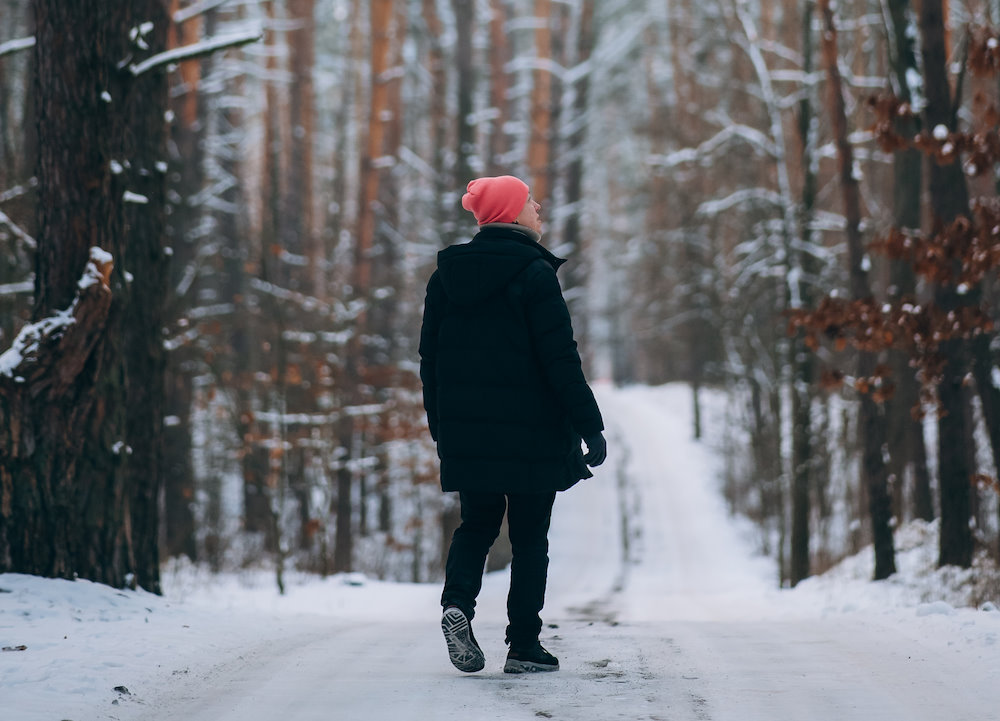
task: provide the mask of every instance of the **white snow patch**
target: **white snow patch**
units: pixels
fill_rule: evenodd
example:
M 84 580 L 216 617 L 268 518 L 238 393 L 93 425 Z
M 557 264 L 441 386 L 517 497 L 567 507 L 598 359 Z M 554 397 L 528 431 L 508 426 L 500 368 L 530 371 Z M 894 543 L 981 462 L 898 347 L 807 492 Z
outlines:
M 949 131 L 946 125 L 938 124 L 933 130 L 933 137 L 937 140 L 942 141 L 946 140 L 949 134 Z
M 916 607 L 916 616 L 941 615 L 954 615 L 958 612 L 955 608 L 945 601 L 937 601 L 929 603 L 921 604 Z
M 146 204 L 150 201 L 146 196 L 126 190 L 123 194 L 123 201 L 140 204 Z
M 11 347 L 0 356 L 0 375 L 10 378 L 14 377 L 14 372 L 24 361 L 37 355 L 41 341 L 46 337 L 62 335 L 67 327 L 75 322 L 73 314 L 74 304 L 68 309 L 58 312 L 54 315 L 24 326 L 15 338 Z
M 113 262 L 113 258 L 112 254 L 96 246 L 92 246 L 89 250 L 89 258 L 96 263 L 103 265 Z

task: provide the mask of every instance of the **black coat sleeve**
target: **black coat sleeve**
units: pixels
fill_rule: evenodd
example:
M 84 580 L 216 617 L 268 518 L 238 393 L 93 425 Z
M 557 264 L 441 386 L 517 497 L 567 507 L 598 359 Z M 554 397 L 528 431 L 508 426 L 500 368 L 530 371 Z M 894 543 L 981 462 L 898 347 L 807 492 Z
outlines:
M 423 400 L 431 436 L 436 442 L 438 438 L 437 367 L 438 338 L 444 299 L 442 286 L 436 270 L 429 280 L 425 298 L 419 346 L 420 364 L 420 376 L 422 384 Z
M 573 332 L 571 320 L 554 268 L 545 261 L 536 261 L 526 273 L 525 290 L 525 315 L 532 344 L 546 380 L 566 413 L 575 431 L 582 437 L 589 437 L 604 429 L 602 417 L 594 396 L 586 381 Z

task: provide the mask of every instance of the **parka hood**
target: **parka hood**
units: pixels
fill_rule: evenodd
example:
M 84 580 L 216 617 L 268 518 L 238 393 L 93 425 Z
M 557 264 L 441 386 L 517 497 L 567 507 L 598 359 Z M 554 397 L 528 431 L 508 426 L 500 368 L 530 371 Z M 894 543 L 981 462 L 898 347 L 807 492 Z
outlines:
M 566 260 L 558 258 L 537 242 L 539 236 L 531 230 L 515 224 L 494 223 L 480 226 L 480 230 L 469 243 L 450 246 L 438 253 L 438 269 L 445 292 L 452 302 L 462 305 L 473 305 L 483 302 L 509 285 L 511 281 L 533 261 L 541 258 L 550 263 L 555 270 Z

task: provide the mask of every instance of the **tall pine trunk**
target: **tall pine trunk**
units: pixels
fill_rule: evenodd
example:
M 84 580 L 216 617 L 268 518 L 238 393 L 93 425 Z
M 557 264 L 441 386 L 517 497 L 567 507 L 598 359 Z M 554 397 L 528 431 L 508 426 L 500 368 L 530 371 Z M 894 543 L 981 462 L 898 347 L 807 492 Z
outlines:
M 812 436 L 812 395 L 808 388 L 814 383 L 815 363 L 800 334 L 791 339 L 789 346 L 793 379 L 791 394 L 792 400 L 792 502 L 790 568 L 790 581 L 793 586 L 810 575 L 810 549 L 811 482 L 813 459 Z M 803 184 L 800 225 L 803 246 L 808 244 L 810 237 L 810 226 L 816 198 L 816 177 L 813 168 L 811 128 L 813 121 L 813 112 L 809 93 L 807 88 L 799 105 L 798 128 L 802 145 L 801 163 L 803 175 Z M 814 3 L 808 0 L 804 6 L 802 24 L 804 72 L 808 74 L 812 69 L 814 44 L 812 28 Z M 815 274 L 815 260 L 811 253 L 800 253 L 800 265 L 804 276 L 811 277 Z M 803 307 L 810 307 L 812 303 L 812 289 L 809 281 L 799 281 L 799 294 Z
M 542 63 L 552 59 L 551 14 L 551 0 L 535 0 L 535 51 L 539 66 L 534 69 L 531 96 L 530 121 L 530 134 L 528 140 L 528 170 L 533 197 L 543 203 L 550 200 L 551 187 L 550 148 L 552 140 L 551 130 L 552 110 L 552 77 L 549 68 L 542 67 Z
M 830 111 L 837 154 L 839 183 L 842 194 L 846 227 L 851 299 L 856 300 L 870 299 L 871 295 L 867 272 L 864 267 L 864 249 L 860 230 L 861 212 L 859 184 L 853 172 L 854 156 L 849 139 L 842 83 L 838 66 L 837 33 L 829 0 L 820 0 L 823 32 L 822 46 L 827 79 Z M 881 408 L 869 392 L 862 392 L 860 403 L 858 429 L 862 451 L 862 478 L 867 491 L 874 543 L 875 561 L 874 579 L 882 580 L 895 572 L 895 556 L 891 523 L 892 512 L 886 466 L 883 459 L 883 447 L 885 443 L 885 423 Z M 877 359 L 872 352 L 859 350 L 857 376 L 861 381 L 873 375 Z
M 159 526 L 162 473 L 166 354 L 163 346 L 164 308 L 167 289 L 167 257 L 164 248 L 167 142 L 167 127 L 164 115 L 167 109 L 168 85 L 165 69 L 160 66 L 134 79 L 126 107 L 126 124 L 132 130 L 124 135 L 126 145 L 123 157 L 131 159 L 128 170 L 129 191 L 142 201 L 126 203 L 126 241 L 124 257 L 127 271 L 135 278 L 128 286 L 124 341 L 126 358 L 126 441 L 129 455 L 125 468 L 126 480 L 131 492 L 130 505 L 137 583 L 148 590 L 159 593 Z M 144 0 L 127 4 L 133 9 L 132 28 L 149 21 L 153 26 L 143 37 L 151 54 L 165 50 L 169 17 L 163 0 Z
M 155 426 L 128 429 L 128 383 L 141 406 L 130 419 L 143 424 L 162 410 L 157 404 L 156 378 L 146 378 L 151 394 L 139 397 L 135 373 L 156 372 L 158 357 L 139 332 L 125 330 L 136 314 L 155 323 L 159 310 L 156 286 L 142 305 L 131 306 L 126 261 L 139 288 L 162 259 L 158 232 L 150 230 L 145 212 L 155 219 L 162 209 L 162 179 L 138 177 L 159 149 L 166 96 L 157 70 L 134 79 L 121 59 L 143 54 L 129 41 L 129 30 L 163 13 L 158 2 L 90 4 L 37 0 L 32 4 L 36 33 L 33 86 L 38 138 L 38 222 L 33 322 L 17 339 L 0 378 L 0 570 L 70 578 L 78 576 L 120 587 L 139 581 L 158 591 L 157 517 L 149 511 L 156 498 L 156 469 L 136 487 L 137 475 L 127 467 L 130 442 L 140 443 L 139 457 L 155 457 Z M 153 34 L 150 49 L 163 48 L 163 37 Z M 134 172 L 113 173 L 127 163 L 135 163 Z M 125 201 L 141 199 L 142 208 L 125 208 Z M 126 237 L 136 244 L 126 254 Z M 159 324 L 146 330 L 159 335 Z
M 165 321 L 168 326 L 175 326 L 185 312 L 185 298 L 197 281 L 181 284 L 198 251 L 192 234 L 201 219 L 201 211 L 190 202 L 204 186 L 204 146 L 207 115 L 202 94 L 197 91 L 201 74 L 201 61 L 192 60 L 180 64 L 178 68 L 185 92 L 173 94 L 170 102 L 172 115 L 170 143 L 170 196 L 174 197 L 166 223 L 172 251 L 167 308 Z M 185 344 L 167 354 L 164 415 L 171 420 L 163 428 L 163 512 L 162 553 L 166 557 L 185 555 L 193 561 L 198 558 L 194 509 L 196 491 L 193 458 L 191 413 L 194 396 L 193 375 L 194 355 Z M 200 35 L 202 15 L 182 23 L 170 23 L 167 42 L 169 49 L 195 42 Z M 180 0 L 171 0 L 170 14 L 180 9 Z
M 971 566 L 973 542 L 969 521 L 971 513 L 971 473 L 965 451 L 966 438 L 970 431 L 966 425 L 963 404 L 963 381 L 967 368 L 966 343 L 958 338 L 941 343 L 940 352 L 944 359 L 938 393 L 941 414 L 938 425 L 938 462 L 941 514 L 939 565 Z M 955 126 L 955 110 L 947 72 L 946 31 L 942 0 L 923 0 L 920 5 L 919 20 L 926 104 L 924 112 L 925 127 L 931 131 L 941 125 L 952 130 Z M 958 158 L 946 165 L 931 161 L 929 181 L 933 231 L 939 231 L 958 216 L 968 213 L 968 190 Z M 956 310 L 967 301 L 958 292 L 955 284 L 942 284 L 935 287 L 935 302 L 944 313 Z
M 910 411 L 919 403 L 919 388 L 907 355 L 902 351 L 890 350 L 889 363 L 897 390 L 886 405 L 887 436 L 890 458 L 890 473 L 895 479 L 897 500 L 896 511 L 900 521 L 906 516 L 904 485 L 907 476 L 912 474 L 912 512 L 915 517 L 928 521 L 934 519 L 934 513 L 922 421 Z M 915 148 L 904 148 L 893 153 L 893 223 L 897 228 L 920 228 L 920 198 L 922 182 L 922 154 Z M 889 0 L 890 63 L 898 97 L 908 104 L 912 99 L 909 74 L 917 71 L 914 38 L 910 32 L 910 0 Z M 905 297 L 915 297 L 916 281 L 912 266 L 908 262 L 894 259 L 890 262 L 889 301 L 898 301 Z M 916 121 L 900 117 L 897 121 L 897 131 L 905 137 L 912 137 L 918 129 Z

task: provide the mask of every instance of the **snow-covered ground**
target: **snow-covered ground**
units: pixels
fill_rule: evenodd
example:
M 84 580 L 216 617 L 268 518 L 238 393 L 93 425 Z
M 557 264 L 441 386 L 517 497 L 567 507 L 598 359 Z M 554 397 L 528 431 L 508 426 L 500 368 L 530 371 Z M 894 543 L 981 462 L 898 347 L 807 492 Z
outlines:
M 502 673 L 506 572 L 488 574 L 474 626 L 488 658 L 486 671 L 468 676 L 451 668 L 439 631 L 438 585 L 393 584 L 344 575 L 324 580 L 293 575 L 285 596 L 277 596 L 271 576 L 258 573 L 213 577 L 192 568 L 175 568 L 165 575 L 166 597 L 12 574 L 0 575 L 0 646 L 20 650 L 0 651 L 0 717 L 6 721 L 88 721 L 104 719 L 156 721 L 467 720 L 608 719 L 773 721 L 918 720 L 987 721 L 1000 715 L 1000 611 L 957 607 L 968 600 L 969 573 L 932 572 L 933 526 L 912 525 L 898 532 L 900 574 L 886 582 L 871 583 L 868 552 L 791 591 L 775 589 L 773 562 L 754 556 L 739 523 L 728 517 L 716 484 L 718 460 L 690 439 L 690 392 L 682 387 L 597 389 L 608 426 L 609 459 L 596 476 L 557 498 L 551 535 L 551 566 L 542 642 L 562 660 L 560 673 L 512 677 Z

